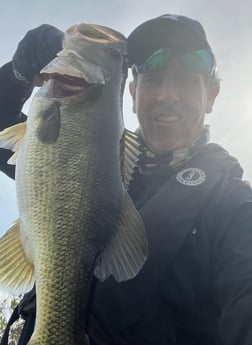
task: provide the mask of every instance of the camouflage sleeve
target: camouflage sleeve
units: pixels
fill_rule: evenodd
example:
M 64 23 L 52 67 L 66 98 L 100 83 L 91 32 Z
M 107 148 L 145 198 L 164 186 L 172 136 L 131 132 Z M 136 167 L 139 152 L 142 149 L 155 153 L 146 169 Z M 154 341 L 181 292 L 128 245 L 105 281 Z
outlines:
M 27 345 L 28 342 L 33 332 L 35 323 L 36 305 L 36 296 L 35 285 L 32 290 L 24 295 L 21 301 L 15 308 L 11 316 L 3 333 L 0 341 L 0 345 L 7 345 L 12 343 L 9 338 L 12 325 L 21 318 L 25 321 L 23 325 L 22 330 L 20 329 L 19 339 L 17 341 L 17 345 Z

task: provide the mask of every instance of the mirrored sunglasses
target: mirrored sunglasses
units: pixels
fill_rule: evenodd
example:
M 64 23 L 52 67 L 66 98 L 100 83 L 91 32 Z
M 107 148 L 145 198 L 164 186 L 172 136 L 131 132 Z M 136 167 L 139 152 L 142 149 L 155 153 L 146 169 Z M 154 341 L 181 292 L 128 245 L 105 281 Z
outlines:
M 216 64 L 214 56 L 212 52 L 203 49 L 181 54 L 178 54 L 182 64 L 185 68 L 193 72 L 209 76 L 213 75 L 216 70 Z M 156 51 L 142 64 L 134 67 L 138 73 L 154 72 L 160 70 L 164 69 L 167 65 L 171 57 L 174 53 L 171 48 L 163 48 Z

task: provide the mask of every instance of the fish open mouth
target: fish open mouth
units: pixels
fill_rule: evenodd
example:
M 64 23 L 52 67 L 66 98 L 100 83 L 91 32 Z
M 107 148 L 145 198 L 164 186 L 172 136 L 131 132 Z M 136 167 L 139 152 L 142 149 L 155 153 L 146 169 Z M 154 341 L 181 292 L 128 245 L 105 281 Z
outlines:
M 67 75 L 63 75 L 56 73 L 53 74 L 49 74 L 46 76 L 47 84 L 46 95 L 47 97 L 60 98 L 68 97 L 76 95 L 80 93 L 93 86 L 95 85 L 89 83 L 83 78 L 76 77 Z
M 57 54 L 59 55 L 40 71 L 40 73 L 47 82 L 46 84 L 44 96 L 52 98 L 60 98 L 73 96 L 83 92 L 95 89 L 96 86 L 100 86 L 105 83 L 104 72 L 101 66 L 92 63 L 79 56 L 75 51 L 63 50 Z

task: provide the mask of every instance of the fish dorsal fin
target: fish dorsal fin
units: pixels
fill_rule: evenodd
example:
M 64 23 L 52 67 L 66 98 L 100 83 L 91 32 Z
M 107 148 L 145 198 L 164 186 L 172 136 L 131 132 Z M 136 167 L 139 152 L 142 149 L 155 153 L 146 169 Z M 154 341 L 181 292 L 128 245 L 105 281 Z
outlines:
M 139 157 L 141 153 L 140 148 L 141 144 L 139 143 L 137 134 L 128 130 L 125 130 L 122 140 L 122 145 L 121 166 L 121 170 L 122 178 L 125 188 L 128 189 L 129 184 L 132 178 L 133 173 L 139 159 Z
M 96 277 L 103 281 L 111 275 L 119 282 L 134 278 L 138 273 L 142 267 L 147 257 L 148 248 L 147 239 L 143 222 L 139 214 L 135 208 L 131 199 L 126 192 L 124 198 L 122 205 L 122 211 L 115 235 L 111 240 L 108 245 L 103 251 L 99 259 L 95 272 Z
M 24 251 L 20 236 L 20 222 L 16 221 L 10 229 L 6 232 L 4 236 L 0 238 L 0 289 L 5 291 L 20 294 L 29 291 L 32 287 L 34 283 L 34 268 L 32 263 L 27 257 Z
M 0 131 L 0 147 L 2 148 L 9 149 L 15 152 L 8 161 L 9 165 L 10 164 L 16 165 L 16 160 L 18 156 L 18 151 L 23 140 L 26 130 L 27 127 L 26 122 L 23 122 L 7 128 L 2 131 Z

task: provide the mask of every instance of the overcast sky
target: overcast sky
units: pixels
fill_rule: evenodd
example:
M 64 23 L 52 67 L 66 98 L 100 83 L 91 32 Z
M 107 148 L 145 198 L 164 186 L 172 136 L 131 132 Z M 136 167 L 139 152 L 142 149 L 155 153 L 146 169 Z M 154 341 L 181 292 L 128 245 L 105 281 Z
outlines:
M 10 60 L 19 41 L 28 30 L 44 23 L 52 24 L 64 31 L 71 25 L 82 22 L 107 25 L 127 35 L 140 23 L 152 17 L 167 13 L 183 14 L 199 20 L 204 26 L 210 43 L 217 58 L 219 75 L 222 80 L 221 85 L 221 91 L 214 108 L 213 113 L 207 116 L 207 121 L 211 126 L 211 140 L 221 144 L 232 154 L 239 159 L 245 171 L 245 178 L 252 182 L 252 164 L 251 160 L 252 142 L 251 136 L 252 126 L 252 85 L 251 81 L 252 71 L 252 32 L 251 15 L 252 5 L 250 1 L 214 0 L 178 0 L 174 1 L 160 0 L 148 1 L 124 0 L 75 0 L 63 1 L 45 0 L 41 1 L 27 0 L 11 0 L 0 2 L 1 19 L 0 24 L 0 65 Z M 14 183 L 2 173 L 0 173 L 0 234 L 6 231 L 17 215 Z M 135 115 L 131 111 L 131 104 L 128 92 L 126 89 L 124 104 L 124 115 L 127 128 L 133 129 L 137 126 Z M 27 104 L 24 111 L 28 112 L 29 104 Z

